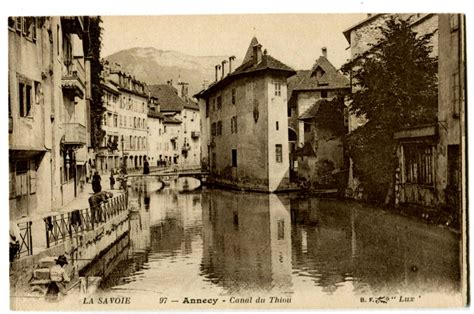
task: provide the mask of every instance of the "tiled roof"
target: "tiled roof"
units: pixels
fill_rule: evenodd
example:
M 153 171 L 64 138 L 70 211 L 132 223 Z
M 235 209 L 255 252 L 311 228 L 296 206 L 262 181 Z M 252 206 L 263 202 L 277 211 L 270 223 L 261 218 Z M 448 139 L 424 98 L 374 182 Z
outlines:
M 180 124 L 183 122 L 173 117 L 168 116 L 164 116 L 164 123 Z
M 158 85 L 152 85 L 148 86 L 151 96 L 158 98 L 158 103 L 162 112 L 181 112 L 186 105 L 186 102 L 178 96 L 177 90 L 173 86 L 166 84 L 162 84 Z
M 103 87 L 108 90 L 108 91 L 117 95 L 121 94 L 120 93 L 120 92 L 114 84 L 112 84 L 112 82 L 108 80 L 102 82 Z
M 254 64 L 253 60 L 248 61 L 240 66 L 233 72 L 229 75 L 237 75 L 243 73 L 248 73 L 257 71 L 270 69 L 274 70 L 278 70 L 291 72 L 295 72 L 293 69 L 276 59 L 270 56 L 271 55 L 262 54 L 262 59 L 260 63 Z
M 261 61 L 258 63 L 254 63 L 253 58 L 253 47 L 252 42 L 257 42 L 255 36 L 252 40 L 243 63 L 243 64 L 236 68 L 233 72 L 229 74 L 224 78 L 209 85 L 207 89 L 201 91 L 194 96 L 198 98 L 202 97 L 210 91 L 221 86 L 224 86 L 232 81 L 236 78 L 241 75 L 249 74 L 253 74 L 256 72 L 270 70 L 285 72 L 287 77 L 295 74 L 296 72 L 291 68 L 280 61 L 265 53 L 264 51 L 261 56 Z M 249 54 L 249 51 L 252 51 L 250 58 L 247 58 L 247 54 Z
M 299 148 L 295 151 L 294 156 L 299 157 L 304 157 L 302 156 L 309 157 L 316 157 L 316 153 L 313 148 L 312 145 L 308 142 L 306 142 L 302 148 Z
M 301 114 L 299 118 L 300 120 L 309 119 L 315 118 L 319 110 L 321 102 L 326 101 L 325 99 L 321 99 L 317 101 L 311 106 L 302 114 Z
M 242 63 L 243 64 L 247 63 L 247 62 L 252 60 L 253 56 L 253 48 L 254 46 L 259 44 L 257 38 L 254 36 L 251 40 L 250 44 L 248 48 Z
M 187 99 L 186 99 L 184 107 L 188 109 L 199 110 L 200 110 L 199 105 L 193 100 L 189 98 Z
M 148 112 L 148 117 L 161 119 L 165 119 L 165 116 L 160 112 L 156 112 L 155 110 L 149 109 Z
M 316 90 L 331 89 L 350 88 L 350 83 L 348 79 L 340 73 L 337 70 L 324 56 L 320 56 L 311 70 L 298 71 L 296 75 L 290 78 L 288 82 L 288 93 L 290 98 L 293 91 Z M 324 73 L 318 77 L 317 72 Z

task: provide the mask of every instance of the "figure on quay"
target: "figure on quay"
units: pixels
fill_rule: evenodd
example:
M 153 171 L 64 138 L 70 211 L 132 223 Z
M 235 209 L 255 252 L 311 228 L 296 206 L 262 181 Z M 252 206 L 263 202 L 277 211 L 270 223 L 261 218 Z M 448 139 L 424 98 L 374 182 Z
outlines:
M 68 264 L 66 256 L 61 255 L 55 260 L 57 264 L 50 268 L 50 278 L 51 282 L 49 283 L 48 288 L 46 294 L 46 298 L 49 300 L 58 300 L 59 296 L 67 295 L 66 285 L 70 280 L 69 276 L 68 276 L 64 266 Z
M 95 171 L 93 176 L 92 179 L 92 188 L 94 193 L 96 193 L 100 192 L 102 188 L 101 187 L 101 178 L 98 172 L 99 171 Z

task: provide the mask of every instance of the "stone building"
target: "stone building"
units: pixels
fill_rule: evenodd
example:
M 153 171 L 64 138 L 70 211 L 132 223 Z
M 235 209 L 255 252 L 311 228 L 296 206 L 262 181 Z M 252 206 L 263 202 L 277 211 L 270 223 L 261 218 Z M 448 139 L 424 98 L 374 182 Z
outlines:
M 120 106 L 121 93 L 114 84 L 107 80 L 102 83 L 103 95 L 103 102 L 106 109 L 103 119 L 102 129 L 105 133 L 103 140 L 96 152 L 96 156 L 97 170 L 103 173 L 111 169 L 119 169 L 122 155 L 121 145 L 122 135 L 121 129 L 118 122 L 119 120 L 119 115 L 118 113 Z
M 401 18 L 412 18 L 411 24 L 414 31 L 421 35 L 432 33 L 431 43 L 433 47 L 432 56 L 438 58 L 438 104 L 437 123 L 419 126 L 403 130 L 394 134 L 394 138 L 399 142 L 398 152 L 399 160 L 399 183 L 396 187 L 395 196 L 395 202 L 441 208 L 446 205 L 459 208 L 462 199 L 461 194 L 462 180 L 463 158 L 465 131 L 465 88 L 464 23 L 463 16 L 455 14 L 401 14 Z M 351 56 L 353 60 L 365 54 L 370 54 L 371 44 L 375 43 L 379 31 L 377 27 L 381 25 L 388 16 L 382 13 L 369 16 L 364 20 L 343 32 L 351 47 Z M 349 119 L 349 132 L 366 123 L 361 119 L 357 119 L 351 115 Z M 350 175 L 349 186 L 353 188 L 357 187 L 357 180 Z
M 165 136 L 164 131 L 164 122 L 165 116 L 161 113 L 157 98 L 152 96 L 149 101 L 148 108 L 148 160 L 150 164 L 150 167 L 159 167 L 164 166 L 165 155 L 164 152 L 164 140 Z
M 102 126 L 113 133 L 108 134 L 104 138 L 101 147 L 106 148 L 111 146 L 110 143 L 121 150 L 123 144 L 123 154 L 127 169 L 137 169 L 142 168 L 147 157 L 147 139 L 148 133 L 147 126 L 148 104 L 148 96 L 145 83 L 138 80 L 130 74 L 122 71 L 119 65 L 110 65 L 104 74 L 107 82 L 113 85 L 120 93 L 119 98 L 113 103 L 114 107 L 113 111 L 107 110 L 104 114 Z M 116 166 L 117 159 L 111 160 L 106 161 L 105 157 L 99 155 L 96 159 L 97 163 L 97 169 L 103 172 L 108 171 L 110 166 Z
M 220 65 L 221 73 L 220 77 L 216 66 L 216 81 L 196 95 L 200 102 L 202 126 L 202 147 L 203 159 L 208 161 L 212 179 L 222 184 L 227 184 L 241 188 L 259 190 L 269 192 L 285 189 L 289 184 L 288 126 L 287 111 L 287 78 L 296 73 L 293 69 L 267 54 L 266 50 L 262 52 L 262 47 L 254 36 L 251 42 L 242 64 L 232 71 L 232 57 Z M 229 71 L 225 69 L 225 63 L 229 63 Z
M 338 71 L 330 62 L 327 57 L 327 48 L 323 47 L 321 55 L 310 70 L 301 70 L 288 79 L 288 117 L 290 149 L 290 166 L 296 175 L 304 177 L 308 180 L 316 182 L 320 181 L 320 177 L 329 173 L 320 171 L 323 164 L 331 167 L 334 171 L 346 169 L 342 137 L 346 132 L 339 127 L 344 124 L 345 118 L 344 108 L 338 106 L 339 102 L 329 102 L 337 96 L 341 98 L 350 91 L 350 81 Z M 320 120 L 329 118 L 334 119 L 332 124 L 334 128 L 322 127 L 325 122 Z M 332 114 L 324 116 L 318 111 L 323 103 L 325 111 L 330 110 Z M 335 108 L 325 108 L 326 104 L 333 104 Z
M 438 102 L 437 123 L 430 125 L 423 125 L 395 133 L 395 137 L 399 142 L 398 154 L 400 163 L 400 202 L 435 207 L 446 206 L 449 212 L 459 217 L 463 196 L 462 186 L 465 178 L 463 172 L 465 168 L 465 92 L 464 17 L 459 14 L 438 14 L 437 40 L 439 44 L 438 51 Z
M 90 141 L 88 118 L 89 77 L 90 73 L 89 63 L 86 59 L 82 42 L 85 38 L 84 25 L 89 18 L 75 17 L 10 17 L 8 21 L 9 59 L 9 147 L 10 215 L 11 219 L 26 217 L 32 218 L 58 208 L 74 199 L 82 188 L 84 181 L 84 166 Z
M 198 168 L 201 166 L 200 123 L 199 106 L 187 95 L 187 87 L 186 83 L 180 83 L 182 88 L 180 97 L 176 88 L 170 82 L 167 84 L 154 85 L 149 87 L 150 94 L 157 99 L 157 104 L 159 108 L 159 112 L 164 116 L 163 125 L 163 159 L 181 169 Z

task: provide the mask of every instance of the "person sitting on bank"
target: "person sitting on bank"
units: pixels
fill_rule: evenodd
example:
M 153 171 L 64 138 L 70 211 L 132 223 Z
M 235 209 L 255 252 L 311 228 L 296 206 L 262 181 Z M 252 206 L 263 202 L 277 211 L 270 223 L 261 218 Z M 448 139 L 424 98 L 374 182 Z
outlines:
M 51 283 L 49 284 L 46 296 L 52 299 L 59 297 L 60 294 L 65 295 L 67 294 L 66 285 L 70 280 L 63 265 L 67 265 L 68 263 L 66 256 L 60 255 L 56 260 L 55 258 L 56 264 L 50 268 L 50 277 Z

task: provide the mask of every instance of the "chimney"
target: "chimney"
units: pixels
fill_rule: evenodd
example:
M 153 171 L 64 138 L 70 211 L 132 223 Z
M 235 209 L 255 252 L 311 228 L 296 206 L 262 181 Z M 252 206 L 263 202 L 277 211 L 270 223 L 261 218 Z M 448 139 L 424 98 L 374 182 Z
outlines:
M 221 65 L 215 65 L 215 81 L 219 80 L 218 79 L 218 72 L 221 67 Z
M 236 57 L 234 56 L 230 56 L 229 59 L 229 75 L 232 71 L 232 61 L 235 60 Z
M 367 18 L 370 18 L 372 15 L 373 14 L 369 13 L 367 14 Z
M 326 47 L 322 47 L 322 57 L 323 55 L 326 59 L 327 57 L 327 48 Z
M 257 45 L 253 46 L 253 58 L 254 64 L 257 64 L 261 62 L 262 58 L 262 49 L 261 51 L 262 45 L 260 44 L 255 44 Z
M 221 70 L 222 68 L 222 74 L 221 79 L 225 78 L 224 77 L 225 67 L 225 65 L 227 62 L 228 61 L 224 60 L 220 63 L 222 64 Z

